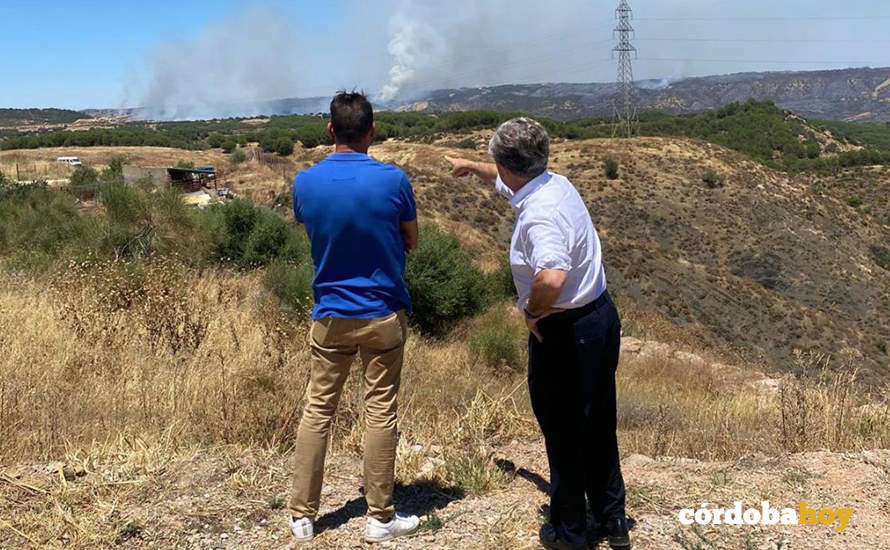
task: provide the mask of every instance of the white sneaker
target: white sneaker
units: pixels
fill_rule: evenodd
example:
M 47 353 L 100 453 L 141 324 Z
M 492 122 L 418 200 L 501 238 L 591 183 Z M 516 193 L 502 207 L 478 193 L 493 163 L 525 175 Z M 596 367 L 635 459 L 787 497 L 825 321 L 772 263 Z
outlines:
M 298 519 L 291 517 L 289 521 L 290 529 L 295 539 L 299 542 L 307 542 L 312 540 L 314 536 L 314 529 L 312 520 L 308 518 L 302 518 Z
M 404 515 L 397 512 L 394 516 L 388 523 L 384 523 L 372 517 L 367 518 L 365 534 L 365 541 L 373 543 L 383 542 L 396 538 L 412 534 L 417 531 L 420 521 L 418 517 L 413 515 Z

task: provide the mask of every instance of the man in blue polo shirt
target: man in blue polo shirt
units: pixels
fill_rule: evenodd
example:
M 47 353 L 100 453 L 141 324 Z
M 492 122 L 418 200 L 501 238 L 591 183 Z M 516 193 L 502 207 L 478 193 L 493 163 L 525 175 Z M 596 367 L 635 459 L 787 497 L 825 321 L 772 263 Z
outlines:
M 396 513 L 393 502 L 394 470 L 397 435 L 397 400 L 406 334 L 406 313 L 412 306 L 404 278 L 406 253 L 417 246 L 416 209 L 411 185 L 402 170 L 373 160 L 366 154 L 374 138 L 373 109 L 362 93 L 338 93 L 331 103 L 331 119 L 328 129 L 336 144 L 335 153 L 313 167 L 298 174 L 292 187 L 295 219 L 306 226 L 315 267 L 313 321 L 310 333 L 311 371 L 307 394 L 307 403 L 299 427 L 295 451 L 290 526 L 297 541 L 310 541 L 314 535 L 313 521 L 318 512 L 330 426 L 353 359 L 358 353 L 364 365 L 366 429 L 364 455 L 365 493 L 369 510 L 364 537 L 368 542 L 380 542 L 415 532 L 420 522 L 417 517 Z

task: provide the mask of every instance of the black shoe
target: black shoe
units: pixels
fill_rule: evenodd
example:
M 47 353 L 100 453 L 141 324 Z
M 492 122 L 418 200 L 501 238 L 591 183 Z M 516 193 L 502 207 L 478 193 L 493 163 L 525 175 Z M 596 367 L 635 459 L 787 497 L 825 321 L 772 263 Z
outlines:
M 541 543 L 545 548 L 553 550 L 587 550 L 587 544 L 579 545 L 574 545 L 560 538 L 556 530 L 551 523 L 545 523 L 541 528 L 539 532 L 539 538 Z
M 606 524 L 597 522 L 593 515 L 588 510 L 587 521 L 588 527 L 587 538 L 589 546 L 595 546 L 609 537 L 609 529 Z M 637 522 L 633 518 L 627 517 L 625 524 L 627 531 L 633 530 Z M 615 542 L 620 544 L 620 540 Z M 620 520 L 616 520 L 617 524 Z
M 629 531 L 630 526 L 627 518 L 620 518 L 607 521 L 604 527 L 606 532 L 608 543 L 612 550 L 631 550 L 631 545 Z
M 588 523 L 587 543 L 589 547 L 594 547 L 608 538 L 608 531 L 604 525 L 592 523 Z

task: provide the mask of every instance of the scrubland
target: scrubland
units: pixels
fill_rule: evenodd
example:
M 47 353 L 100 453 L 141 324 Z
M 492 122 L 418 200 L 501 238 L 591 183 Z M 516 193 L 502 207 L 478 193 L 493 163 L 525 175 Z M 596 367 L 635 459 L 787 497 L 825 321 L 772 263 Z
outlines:
M 185 209 L 172 195 L 121 187 L 110 148 L 95 159 L 111 166 L 98 175 L 96 196 L 79 201 L 67 191 L 4 184 L 0 209 L 0 493 L 0 547 L 270 547 L 283 542 L 288 463 L 308 375 L 308 260 L 305 240 L 296 228 L 272 211 L 240 200 L 202 212 Z M 795 196 L 832 223 L 854 228 L 864 250 L 885 231 L 870 216 L 849 211 L 832 195 L 820 198 L 803 183 L 782 178 L 701 145 L 652 139 L 636 141 L 636 160 L 606 142 L 556 143 L 554 165 L 572 177 L 590 203 L 606 246 L 627 339 L 619 372 L 619 435 L 623 456 L 654 457 L 656 466 L 628 463 L 630 513 L 642 516 L 641 535 L 654 548 L 708 548 L 698 535 L 669 523 L 675 507 L 711 495 L 752 499 L 772 490 L 786 499 L 831 477 L 846 456 L 857 473 L 870 450 L 890 448 L 890 394 L 872 370 L 868 385 L 859 384 L 861 357 L 854 348 L 831 354 L 806 349 L 784 362 L 750 357 L 703 334 L 727 338 L 754 325 L 734 326 L 735 312 L 751 310 L 752 296 L 787 315 L 765 312 L 756 336 L 768 344 L 766 319 L 779 323 L 809 325 L 827 318 L 802 291 L 771 282 L 794 275 L 762 273 L 759 256 L 704 268 L 706 256 L 734 258 L 725 233 L 768 199 L 778 215 L 797 211 Z M 377 149 L 383 159 L 411 166 L 422 214 L 442 228 L 424 226 L 420 251 L 409 259 L 408 275 L 416 310 L 409 340 L 400 409 L 399 497 L 424 517 L 424 532 L 406 547 L 533 547 L 537 523 L 545 514 L 546 466 L 525 383 L 525 329 L 505 285 L 503 227 L 510 222 L 487 191 L 448 178 L 438 161 L 445 147 L 388 143 Z M 355 546 L 343 538 L 361 514 L 359 460 L 362 436 L 361 369 L 356 365 L 334 423 L 323 534 L 316 548 Z M 277 170 L 292 170 L 253 158 L 231 171 L 248 189 L 256 171 L 264 184 L 254 188 L 256 202 L 287 208 Z M 890 473 L 890 463 L 861 473 L 875 488 L 863 511 L 878 517 L 890 499 L 879 487 Z M 716 169 L 725 179 L 726 190 L 693 187 L 696 162 Z M 663 196 L 677 197 L 675 213 L 655 211 L 645 224 L 631 218 Z M 820 220 L 803 247 L 814 251 L 834 226 Z M 789 241 L 771 262 L 805 268 Z M 597 159 L 609 155 L 619 159 L 619 178 L 613 182 Z M 782 548 L 784 538 L 751 534 L 756 548 Z M 314 160 L 318 152 L 299 150 L 294 166 Z M 811 462 L 822 455 L 833 469 L 822 474 Z M 883 272 L 869 267 L 867 283 L 878 286 Z M 743 532 L 722 548 L 746 545 Z M 677 276 L 687 276 L 688 288 L 677 288 Z M 468 530 L 467 540 L 448 538 Z

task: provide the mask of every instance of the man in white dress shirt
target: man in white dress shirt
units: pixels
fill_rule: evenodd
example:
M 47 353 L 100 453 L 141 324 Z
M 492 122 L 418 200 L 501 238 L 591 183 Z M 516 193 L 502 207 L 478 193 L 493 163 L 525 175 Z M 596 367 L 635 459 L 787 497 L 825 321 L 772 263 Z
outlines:
M 550 522 L 542 527 L 540 535 L 545 548 L 581 550 L 592 540 L 607 538 L 611 548 L 625 550 L 631 548 L 625 509 L 625 488 L 620 468 L 617 438 L 615 373 L 618 365 L 621 326 L 618 313 L 607 291 L 600 242 L 584 202 L 572 184 L 565 177 L 547 171 L 550 139 L 542 125 L 528 118 L 516 118 L 499 126 L 488 147 L 495 164 L 448 158 L 456 177 L 473 174 L 495 185 L 498 192 L 508 198 L 517 218 L 510 249 L 510 263 L 520 302 L 530 332 L 528 382 L 533 409 L 545 439 L 551 478 Z M 588 507 L 594 524 L 587 526 Z

